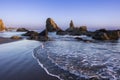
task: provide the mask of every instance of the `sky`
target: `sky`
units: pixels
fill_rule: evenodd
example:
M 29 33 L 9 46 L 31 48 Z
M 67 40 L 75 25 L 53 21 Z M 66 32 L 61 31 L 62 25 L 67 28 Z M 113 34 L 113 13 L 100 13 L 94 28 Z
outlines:
M 76 27 L 83 26 L 83 25 L 88 27 L 89 28 L 119 28 L 120 30 L 120 0 L 0 0 L 0 19 L 2 19 L 7 27 L 21 27 L 40 28 L 44 28 L 46 23 L 46 19 L 50 17 L 51 18 L 57 23 L 59 27 L 64 28 L 68 28 L 69 26 L 70 20 L 73 20 L 74 24 Z

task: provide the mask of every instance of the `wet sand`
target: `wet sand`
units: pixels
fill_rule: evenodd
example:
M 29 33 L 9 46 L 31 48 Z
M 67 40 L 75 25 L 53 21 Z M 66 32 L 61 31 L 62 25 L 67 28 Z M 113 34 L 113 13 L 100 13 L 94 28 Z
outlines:
M 18 40 L 7 38 L 0 37 L 0 44 L 7 43 L 11 42 L 18 41 Z
M 0 44 L 0 80 L 59 80 L 55 77 L 53 77 L 49 75 L 45 72 L 43 68 L 41 68 L 37 62 L 33 57 L 32 54 L 33 56 L 33 49 L 40 45 L 41 43 L 36 41 L 24 40 L 19 40 L 21 41 L 17 41 L 5 44 Z M 5 42 L 7 41 L 2 41 Z

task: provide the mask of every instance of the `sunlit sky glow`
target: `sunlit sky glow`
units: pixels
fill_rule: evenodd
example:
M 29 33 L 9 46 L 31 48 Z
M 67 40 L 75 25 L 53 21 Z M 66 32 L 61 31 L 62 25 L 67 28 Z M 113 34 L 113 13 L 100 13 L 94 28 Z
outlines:
M 73 21 L 76 26 L 80 26 L 84 25 L 88 26 L 88 28 L 94 27 L 96 28 L 100 27 L 111 28 L 109 27 L 116 28 L 120 28 L 120 0 L 0 0 L 0 17 L 5 23 L 7 27 L 30 27 L 34 28 L 37 27 L 41 27 L 41 28 L 45 26 L 46 19 L 49 17 L 53 18 L 56 23 L 61 27 L 66 27 L 66 29 L 69 25 L 70 20 L 74 20 Z

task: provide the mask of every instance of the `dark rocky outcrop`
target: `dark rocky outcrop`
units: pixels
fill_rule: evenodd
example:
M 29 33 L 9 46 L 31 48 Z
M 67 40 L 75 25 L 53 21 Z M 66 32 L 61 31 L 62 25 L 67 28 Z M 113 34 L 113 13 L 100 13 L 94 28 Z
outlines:
M 79 41 L 87 42 L 90 43 L 88 42 L 93 42 L 93 40 L 91 40 L 83 39 L 79 37 L 77 37 L 73 38 Z
M 46 21 L 46 28 L 48 32 L 53 32 L 61 30 L 54 21 L 50 18 L 49 17 Z
M 48 34 L 47 30 L 44 30 L 40 33 L 33 31 L 29 31 L 26 33 L 22 35 L 25 36 L 29 36 L 28 40 L 29 39 L 32 40 L 45 41 L 49 40 Z
M 117 30 L 112 30 L 100 29 L 101 30 L 96 30 L 93 34 L 92 38 L 98 40 L 118 40 L 120 36 L 120 32 Z
M 18 40 L 23 38 L 19 36 L 18 36 L 13 36 L 9 39 L 13 39 Z
M 87 27 L 85 26 L 75 27 L 73 21 L 71 19 L 69 26 L 70 24 L 69 28 L 64 31 L 58 31 L 57 34 L 60 35 L 66 35 L 64 34 L 73 35 L 85 35 L 87 32 Z
M 39 39 L 37 40 L 42 41 L 48 41 L 49 39 L 48 35 L 48 31 L 46 29 L 44 30 L 40 33 L 39 34 Z
M 87 32 L 87 27 L 85 26 L 81 26 L 79 27 L 75 27 L 71 29 L 72 28 L 69 28 L 65 31 L 69 33 L 69 35 L 85 35 Z
M 69 32 L 73 31 L 75 27 L 73 21 L 71 19 L 69 26 L 71 26 L 67 29 L 65 30 L 68 32 Z
M 55 33 L 58 35 L 65 35 L 70 34 L 66 31 L 60 30 Z
M 70 24 L 70 28 L 73 29 L 74 29 L 75 26 L 74 25 L 73 21 L 71 20 Z
M 75 27 L 73 21 L 71 19 L 69 26 L 70 24 L 69 28 L 64 31 L 62 30 L 57 31 L 57 35 L 67 35 L 65 34 L 71 35 L 92 35 L 90 33 L 88 34 L 87 27 L 85 26 Z
M 87 27 L 85 26 L 80 26 L 79 30 L 83 32 L 87 32 Z
M 5 29 L 6 29 L 2 20 L 0 18 L 0 31 L 5 31 Z
M 28 32 L 22 35 L 25 36 L 33 36 L 31 35 L 38 36 L 39 34 L 40 33 L 33 31 L 26 31 Z
M 29 31 L 25 28 L 19 28 L 15 31 L 20 32 L 26 32 Z

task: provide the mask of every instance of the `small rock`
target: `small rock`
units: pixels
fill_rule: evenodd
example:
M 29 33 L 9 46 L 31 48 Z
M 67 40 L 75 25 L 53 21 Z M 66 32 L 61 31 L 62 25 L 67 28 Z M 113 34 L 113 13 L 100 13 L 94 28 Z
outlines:
M 26 32 L 29 31 L 25 28 L 19 28 L 18 27 L 17 32 Z
M 16 36 L 12 36 L 11 39 L 16 39 L 14 40 L 22 39 L 22 37 Z

